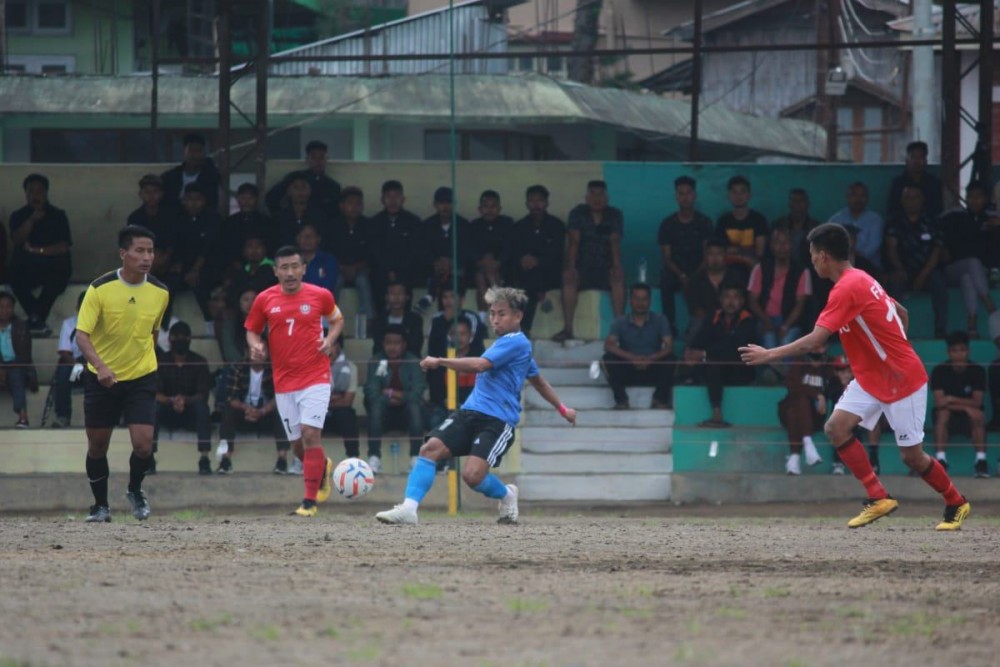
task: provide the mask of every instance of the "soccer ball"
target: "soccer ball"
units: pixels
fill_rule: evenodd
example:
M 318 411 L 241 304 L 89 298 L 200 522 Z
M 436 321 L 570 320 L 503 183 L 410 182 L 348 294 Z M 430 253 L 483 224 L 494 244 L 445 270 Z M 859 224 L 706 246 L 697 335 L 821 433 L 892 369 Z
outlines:
M 332 481 L 339 494 L 350 500 L 367 494 L 374 486 L 374 474 L 368 463 L 358 458 L 348 458 L 339 463 L 333 472 Z

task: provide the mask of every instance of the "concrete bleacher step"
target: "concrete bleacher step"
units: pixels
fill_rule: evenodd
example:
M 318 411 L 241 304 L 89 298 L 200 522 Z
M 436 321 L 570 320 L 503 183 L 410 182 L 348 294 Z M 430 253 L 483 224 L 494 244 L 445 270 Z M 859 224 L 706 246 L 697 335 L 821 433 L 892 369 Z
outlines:
M 522 476 L 549 475 L 588 474 L 597 477 L 605 477 L 611 474 L 668 474 L 673 472 L 672 456 L 664 453 L 651 453 L 647 454 L 631 453 L 610 457 L 605 453 L 590 453 L 570 452 L 558 454 L 532 454 L 526 450 L 521 454 Z M 608 469 L 610 463 L 614 473 L 598 473 Z
M 613 407 L 614 401 L 610 387 L 557 387 L 556 391 L 564 404 L 577 410 L 604 409 Z M 654 389 L 650 387 L 628 387 L 628 393 L 631 404 L 637 408 L 644 408 L 650 405 Z M 524 394 L 525 405 L 532 409 L 552 409 L 551 405 L 535 391 L 534 387 L 526 387 Z
M 674 412 L 669 410 L 635 409 L 630 410 L 594 409 L 584 409 L 577 412 L 576 428 L 573 432 L 593 427 L 624 428 L 668 428 L 674 425 Z M 569 428 L 568 424 L 554 408 L 546 403 L 541 409 L 529 409 L 522 413 L 521 427 L 537 426 Z M 561 388 L 556 389 L 561 392 Z
M 599 360 L 603 357 L 604 351 L 603 342 L 599 340 L 588 342 L 576 341 L 564 344 L 536 337 L 532 342 L 533 346 L 533 353 L 536 360 L 540 365 L 550 364 L 554 366 L 565 362 L 583 362 L 587 364 L 594 360 Z
M 668 427 L 636 428 L 594 427 L 579 428 L 569 431 L 564 427 L 550 427 L 528 426 L 520 429 L 522 451 L 538 454 L 550 454 L 596 452 L 604 454 L 626 454 L 669 453 L 672 442 L 672 429 Z
M 777 403 L 788 393 L 784 386 L 769 387 L 753 386 L 725 387 L 723 396 L 722 409 L 724 418 L 730 423 L 740 427 L 749 426 L 778 426 Z M 674 387 L 674 406 L 677 426 L 692 426 L 712 416 L 705 386 L 684 385 Z
M 589 372 L 589 363 L 582 362 L 577 366 L 540 366 L 540 373 L 551 385 L 560 387 L 571 386 L 593 386 L 608 387 L 607 379 L 602 372 L 597 378 L 591 378 Z
M 671 497 L 671 474 L 644 474 L 624 473 L 602 475 L 588 474 L 523 474 L 518 476 L 516 481 L 522 498 L 526 500 L 545 501 L 587 501 L 603 503 L 645 501 L 665 501 Z

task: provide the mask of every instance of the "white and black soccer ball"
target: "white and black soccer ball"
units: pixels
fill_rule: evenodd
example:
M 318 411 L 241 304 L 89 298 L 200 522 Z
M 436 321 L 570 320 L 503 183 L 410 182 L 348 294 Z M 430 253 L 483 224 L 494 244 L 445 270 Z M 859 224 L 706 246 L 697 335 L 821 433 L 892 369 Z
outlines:
M 340 495 L 348 499 L 354 499 L 365 495 L 373 488 L 375 481 L 374 473 L 368 463 L 358 458 L 348 458 L 339 463 L 334 470 L 332 477 L 333 484 Z

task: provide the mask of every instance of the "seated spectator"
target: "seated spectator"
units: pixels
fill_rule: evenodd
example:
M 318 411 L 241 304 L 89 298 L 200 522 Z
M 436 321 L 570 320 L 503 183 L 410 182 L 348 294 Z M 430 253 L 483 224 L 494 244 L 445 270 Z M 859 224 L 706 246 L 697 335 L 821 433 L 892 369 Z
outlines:
M 52 334 L 47 322 L 52 306 L 68 285 L 72 271 L 70 252 L 72 244 L 69 222 L 64 211 L 51 205 L 48 199 L 49 180 L 41 174 L 29 174 L 22 184 L 28 204 L 13 213 L 10 220 L 10 234 L 13 250 L 10 266 L 10 286 L 28 317 L 27 327 L 31 335 L 46 337 Z M 41 286 L 40 294 L 36 297 L 32 291 Z
M 339 271 L 336 257 L 320 249 L 322 238 L 318 229 L 310 223 L 306 223 L 300 229 L 296 237 L 296 244 L 301 252 L 301 258 L 306 267 L 303 282 L 325 288 L 333 294 L 338 279 Z
M 427 356 L 446 357 L 449 345 L 453 344 L 458 347 L 459 343 L 453 326 L 456 320 L 456 300 L 454 291 L 448 286 L 441 290 L 438 300 L 440 310 L 432 317 L 427 342 Z M 460 309 L 457 315 L 457 321 L 465 324 L 471 337 L 467 345 L 470 349 L 464 356 L 480 357 L 485 350 L 484 341 L 486 329 L 475 312 L 464 309 Z M 443 367 L 426 371 L 427 382 L 430 392 L 431 403 L 435 410 L 439 407 L 444 408 L 446 380 L 446 371 Z M 436 418 L 434 424 L 441 423 Z
M 246 286 L 235 293 L 235 298 L 227 302 L 227 307 L 218 320 L 219 324 L 215 327 L 222 358 L 225 364 L 234 364 L 239 363 L 247 357 L 247 347 L 244 323 L 254 300 L 259 292 L 251 286 Z
M 400 326 L 407 341 L 407 350 L 416 357 L 421 357 L 423 345 L 423 319 L 409 309 L 410 292 L 406 285 L 400 282 L 393 282 L 388 285 L 385 299 L 387 310 L 374 319 L 372 330 L 373 344 L 373 354 L 378 354 L 382 352 L 381 344 L 385 333 L 391 326 Z
M 277 283 L 278 279 L 274 271 L 275 264 L 267 255 L 265 242 L 259 235 L 248 232 L 243 245 L 241 263 L 236 272 L 229 276 L 226 293 L 230 299 L 249 289 L 258 293 Z
M 809 266 L 810 262 L 809 244 L 806 237 L 809 231 L 820 223 L 812 218 L 809 211 L 810 201 L 807 191 L 799 186 L 790 190 L 788 198 L 788 213 L 784 216 L 780 217 L 773 221 L 772 230 L 782 229 L 789 232 L 791 240 L 792 256 L 795 262 L 803 267 Z
M 450 187 L 439 187 L 434 194 L 434 206 L 436 213 L 423 221 L 422 226 L 423 240 L 422 245 L 426 253 L 425 260 L 431 268 L 430 276 L 427 283 L 427 294 L 420 299 L 417 305 L 418 311 L 423 312 L 430 308 L 438 291 L 445 285 L 453 285 L 453 272 L 457 277 L 460 296 L 464 296 L 465 284 L 469 277 L 471 260 L 473 255 L 471 230 L 469 221 L 460 215 L 454 215 L 453 193 Z M 457 266 L 453 266 L 453 251 L 456 247 Z
M 729 242 L 727 258 L 727 264 L 743 269 L 743 276 L 748 276 L 751 268 L 763 258 L 767 247 L 768 225 L 767 219 L 759 212 L 749 207 L 751 196 L 751 183 L 745 176 L 737 175 L 729 179 L 727 186 L 728 198 L 732 209 L 719 217 L 716 224 L 717 233 L 724 234 Z
M 546 300 L 546 292 L 560 288 L 566 230 L 564 222 L 548 213 L 549 192 L 543 185 L 532 185 L 526 190 L 526 204 L 529 214 L 515 223 L 511 229 L 508 253 L 503 265 L 508 273 L 506 277 L 507 284 L 526 290 L 528 300 L 523 316 L 521 330 L 529 336 L 538 305 L 542 303 L 544 309 L 552 310 L 552 303 Z
M 275 393 L 271 365 L 263 362 L 250 362 L 248 354 L 243 363 L 235 363 L 227 367 L 225 397 L 219 436 L 219 449 L 223 453 L 216 473 L 230 475 L 233 471 L 232 460 L 236 446 L 237 430 L 255 430 L 259 436 L 262 429 L 270 431 L 276 440 L 277 458 L 274 468 L 275 474 L 286 474 L 288 470 L 288 452 L 291 446 L 276 407 Z M 204 474 L 203 464 L 199 463 L 200 472 Z M 207 457 L 201 460 L 207 462 Z
M 603 366 L 613 393 L 615 410 L 626 410 L 631 407 L 626 388 L 630 386 L 651 386 L 655 388 L 650 408 L 658 409 L 671 409 L 673 380 L 675 367 L 672 352 L 673 344 L 670 323 L 666 316 L 650 311 L 652 291 L 649 285 L 637 282 L 630 287 L 630 313 L 614 320 L 604 344 Z
M 808 330 L 813 326 L 818 315 L 825 306 L 833 285 L 832 281 L 818 276 L 810 260 L 808 267 L 813 291 L 812 296 L 808 299 L 806 312 L 807 318 L 803 323 L 803 330 Z M 856 253 L 856 245 L 859 229 L 851 224 L 844 227 L 849 233 L 851 245 L 848 258 L 854 268 L 864 271 L 877 280 L 880 284 L 884 284 L 884 276 L 882 270 L 865 257 Z
M 481 194 L 479 208 L 480 217 L 472 221 L 471 228 L 472 260 L 475 266 L 475 282 L 477 293 L 477 307 L 482 317 L 488 310 L 485 300 L 485 292 L 491 286 L 503 284 L 505 269 L 503 264 L 508 246 L 512 227 L 514 223 L 510 217 L 501 214 L 502 209 L 500 195 L 496 191 L 486 190 Z
M 381 312 L 385 306 L 384 298 L 388 284 L 399 281 L 410 288 L 422 286 L 426 281 L 426 272 L 423 259 L 421 224 L 421 219 L 403 207 L 406 200 L 402 184 L 395 180 L 383 182 L 381 200 L 384 208 L 369 220 L 369 238 L 377 241 L 372 243 L 372 290 L 375 312 Z
M 213 313 L 209 305 L 213 291 L 224 283 L 225 275 L 224 253 L 221 249 L 230 239 L 220 239 L 220 227 L 218 215 L 214 209 L 207 207 L 207 197 L 203 188 L 197 184 L 187 185 L 182 204 L 184 220 L 177 244 L 182 248 L 181 265 L 183 273 L 183 285 L 192 289 L 203 315 L 206 335 L 214 335 Z
M 769 348 L 790 343 L 802 335 L 801 325 L 807 300 L 812 293 L 810 272 L 792 258 L 792 245 L 790 233 L 785 228 L 777 228 L 772 233 L 770 240 L 771 253 L 753 268 L 750 275 L 748 290 L 748 307 L 757 319 L 760 327 L 760 338 L 762 345 Z
M 321 141 L 313 140 L 308 142 L 305 148 L 306 158 L 306 169 L 291 172 L 269 190 L 265 198 L 265 202 L 272 215 L 277 215 L 279 210 L 288 206 L 288 187 L 292 179 L 298 176 L 304 176 L 310 186 L 309 203 L 312 207 L 321 210 L 327 218 L 332 218 L 336 215 L 342 187 L 337 181 L 326 175 L 328 146 Z
M 903 191 L 903 213 L 891 221 L 886 233 L 887 289 L 895 299 L 902 301 L 909 292 L 930 291 L 934 318 L 934 338 L 944 338 L 947 320 L 947 290 L 946 279 L 939 266 L 942 255 L 942 239 L 939 228 L 925 212 L 923 206 L 923 194 L 916 186 L 906 186 Z
M 933 393 L 934 423 L 936 458 L 947 469 L 947 462 L 945 450 L 950 435 L 962 434 L 970 437 L 976 450 L 974 472 L 976 477 L 989 478 L 989 473 L 986 452 L 985 416 L 983 399 L 986 388 L 986 369 L 969 360 L 969 336 L 963 331 L 954 331 L 947 336 L 947 362 L 936 365 L 931 375 L 931 386 Z
M 606 183 L 598 180 L 588 182 L 585 203 L 577 206 L 570 212 L 568 226 L 569 241 L 565 256 L 565 268 L 562 278 L 562 293 L 564 328 L 551 338 L 557 342 L 564 342 L 573 338 L 573 323 L 579 290 L 610 290 L 614 315 L 619 318 L 624 312 L 624 273 L 621 262 L 621 242 L 624 232 L 624 219 L 621 210 L 608 205 L 609 200 Z
M 239 210 L 226 218 L 222 225 L 222 238 L 232 239 L 233 243 L 226 250 L 237 252 L 230 255 L 230 261 L 239 262 L 239 251 L 240 245 L 239 240 L 245 241 L 247 237 L 251 235 L 264 240 L 268 256 L 273 256 L 280 244 L 280 235 L 276 222 L 261 211 L 259 205 L 259 190 L 255 184 L 247 182 L 241 184 L 237 190 L 236 199 Z
M 161 426 L 172 429 L 183 428 L 193 430 L 197 433 L 197 448 L 200 455 L 198 474 L 212 474 L 209 458 L 212 428 L 208 403 L 211 381 L 207 360 L 199 354 L 190 351 L 191 329 L 187 323 L 181 321 L 172 325 L 169 330 L 170 350 L 160 355 L 157 374 L 158 388 L 156 396 L 157 414 L 153 448 L 154 454 L 158 449 L 158 437 Z
M 348 359 L 343 351 L 343 338 L 341 335 L 331 349 L 331 395 L 323 432 L 339 434 L 344 440 L 346 457 L 360 457 L 358 416 L 353 406 L 358 387 L 357 366 Z
M 397 325 L 391 325 L 384 330 L 381 347 L 383 351 L 372 358 L 364 389 L 366 411 L 368 416 L 368 447 L 369 463 L 375 475 L 381 473 L 381 438 L 385 431 L 392 428 L 404 428 L 409 433 L 411 463 L 416 459 L 423 441 L 424 420 L 423 394 L 426 387 L 425 378 L 419 366 L 418 357 L 406 351 L 407 343 L 403 329 Z
M 183 140 L 183 160 L 181 164 L 165 172 L 160 176 L 164 192 L 164 204 L 169 208 L 180 209 L 183 203 L 183 198 L 190 185 L 198 184 L 206 200 L 206 207 L 215 213 L 219 213 L 219 195 L 221 183 L 221 176 L 212 159 L 206 156 L 206 142 L 204 136 L 197 134 L 187 134 Z
M 36 369 L 33 365 L 32 352 L 32 341 L 26 324 L 14 314 L 15 298 L 9 292 L 0 291 L 0 373 L 4 376 L 5 384 L 12 398 L 14 411 L 18 416 L 15 428 L 24 429 L 29 427 L 26 391 L 36 393 L 39 387 Z
M 686 342 L 690 343 L 696 335 L 706 317 L 714 313 L 721 307 L 720 296 L 723 285 L 736 284 L 740 281 L 737 272 L 726 264 L 726 249 L 729 243 L 725 236 L 715 236 L 706 241 L 703 266 L 687 279 L 684 290 L 689 316 L 689 328 L 685 335 Z
M 355 287 L 358 294 L 358 305 L 357 320 L 359 327 L 355 337 L 364 338 L 374 313 L 372 296 L 371 267 L 373 251 L 369 220 L 363 216 L 364 200 L 362 189 L 355 187 L 347 187 L 341 191 L 340 214 L 335 220 L 330 240 L 325 245 L 325 249 L 336 257 L 339 269 L 337 282 L 334 292 L 339 303 L 342 290 L 346 287 Z M 359 328 L 363 322 L 364 329 Z
M 989 283 L 991 288 L 1000 288 L 1000 214 L 992 206 L 987 212 L 988 216 L 984 224 L 984 229 L 986 236 L 986 241 L 982 258 L 989 275 Z M 1000 187 L 999 181 L 996 187 Z
M 53 395 L 55 416 L 52 423 L 52 428 L 65 428 L 70 426 L 72 413 L 71 391 L 74 385 L 83 387 L 79 372 L 74 379 L 74 366 L 85 363 L 82 354 L 76 341 L 76 333 L 77 315 L 86 292 L 85 290 L 79 294 L 76 306 L 76 314 L 64 319 L 60 331 L 57 351 L 58 357 L 57 365 L 53 379 Z
M 902 197 L 904 189 L 912 186 L 920 190 L 922 194 L 926 212 L 930 218 L 935 219 L 944 211 L 942 182 L 935 176 L 927 172 L 928 154 L 928 145 L 922 141 L 915 141 L 907 144 L 904 172 L 892 180 L 890 188 L 887 209 L 887 219 L 891 220 L 905 214 Z
M 307 223 L 313 224 L 319 231 L 321 236 L 326 235 L 331 226 L 331 219 L 327 215 L 325 211 L 310 201 L 311 186 L 308 177 L 300 172 L 294 172 L 288 179 L 287 189 L 288 205 L 274 213 L 280 245 L 294 245 L 296 236 L 303 225 Z
M 447 371 L 442 368 L 426 371 L 426 375 L 432 412 L 430 423 L 436 425 L 441 423 L 452 412 L 466 400 L 471 393 L 475 383 L 476 373 L 457 373 L 456 382 L 456 406 L 453 410 L 447 404 Z M 461 318 L 456 321 L 447 334 L 454 341 L 456 358 L 475 357 L 481 356 L 484 350 L 481 344 L 477 347 L 474 343 L 474 332 L 469 320 L 465 318 Z M 429 349 L 428 356 L 433 356 Z
M 866 259 L 881 270 L 882 264 L 882 251 L 885 228 L 885 223 L 880 215 L 868 207 L 869 201 L 869 191 L 867 185 L 860 181 L 855 181 L 848 186 L 846 197 L 847 206 L 834 214 L 829 221 L 837 223 L 847 228 L 854 227 L 857 231 L 857 239 L 855 250 L 858 256 Z
M 815 445 L 812 435 L 823 428 L 824 419 L 827 413 L 826 389 L 833 374 L 832 358 L 827 356 L 825 344 L 791 363 L 786 376 L 787 395 L 778 403 L 778 416 L 787 433 L 790 452 L 786 460 L 785 472 L 789 475 L 800 476 L 803 451 L 807 465 L 814 466 L 823 461 Z
M 154 174 L 147 174 L 139 180 L 139 195 L 142 205 L 130 214 L 127 219 L 127 224 L 140 226 L 150 230 L 155 236 L 155 254 L 151 273 L 168 287 L 172 292 L 177 289 L 182 279 L 180 273 L 175 271 L 177 234 L 182 223 L 177 209 L 162 205 L 164 193 L 161 178 Z M 169 321 L 169 308 L 163 322 Z
M 971 338 L 979 338 L 978 325 L 978 305 L 981 300 L 989 315 L 997 310 L 990 296 L 986 270 L 980 258 L 989 241 L 985 226 L 988 219 L 986 208 L 989 202 L 989 188 L 983 183 L 972 183 L 967 187 L 966 194 L 967 208 L 954 210 L 944 215 L 940 222 L 944 247 L 945 273 L 950 284 L 960 286 L 967 315 L 967 330 Z
M 757 324 L 754 317 L 745 307 L 745 291 L 740 285 L 725 285 L 720 298 L 721 308 L 707 317 L 690 347 L 685 350 L 685 362 L 690 366 L 695 366 L 695 379 L 706 384 L 713 416 L 698 425 L 711 428 L 726 428 L 732 425 L 723 419 L 722 404 L 724 386 L 740 386 L 750 384 L 754 378 L 754 369 L 742 363 L 738 348 L 756 341 Z
M 660 280 L 662 312 L 669 320 L 676 336 L 676 293 L 685 290 L 691 277 L 703 267 L 705 246 L 714 234 L 714 225 L 708 217 L 696 209 L 696 181 L 688 176 L 680 176 L 674 182 L 674 192 L 678 210 L 663 220 L 659 226 L 658 237 L 663 266 Z
M 1000 355 L 990 363 L 989 369 L 988 379 L 989 387 L 989 395 L 992 406 L 992 418 L 990 422 L 987 426 L 987 430 L 994 432 L 1000 432 Z M 1000 352 L 1000 317 L 995 314 L 990 318 L 990 335 L 999 352 Z
M 825 394 L 830 406 L 835 405 L 854 377 L 846 356 L 842 355 L 833 359 L 832 364 L 833 371 L 828 378 Z M 859 425 L 854 430 L 854 434 L 861 442 L 867 435 L 869 460 L 876 474 L 879 474 L 879 442 L 883 428 L 889 428 L 884 414 L 874 429 L 868 431 Z M 834 448 L 832 454 L 832 464 L 831 475 L 845 475 L 848 471 L 843 463 L 836 448 Z

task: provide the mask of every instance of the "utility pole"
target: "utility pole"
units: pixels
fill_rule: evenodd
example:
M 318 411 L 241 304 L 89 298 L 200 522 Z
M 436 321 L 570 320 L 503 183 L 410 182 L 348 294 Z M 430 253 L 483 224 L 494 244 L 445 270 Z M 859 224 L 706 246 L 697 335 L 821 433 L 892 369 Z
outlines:
M 7 55 L 6 34 L 7 33 L 5 20 L 6 14 L 5 0 L 0 0 L 0 75 L 6 73 L 6 59 Z
M 694 27 L 693 42 L 694 50 L 692 56 L 692 85 L 689 145 L 688 161 L 693 163 L 698 161 L 698 151 L 699 129 L 701 82 L 702 68 L 702 56 L 701 52 L 702 36 L 703 0 L 695 0 L 694 11 Z
M 913 77 L 912 94 L 913 126 L 912 139 L 926 142 L 928 149 L 928 161 L 933 162 L 940 160 L 938 125 L 936 106 L 937 95 L 934 84 L 934 51 L 932 46 L 921 46 L 913 48 Z M 913 0 L 914 39 L 930 39 L 934 37 L 932 17 L 932 0 Z
M 823 127 L 826 133 L 825 161 L 836 162 L 838 158 L 838 148 L 836 106 L 836 97 L 827 93 L 827 83 L 829 74 L 839 63 L 839 56 L 835 48 L 824 49 L 816 50 L 816 115 L 815 122 Z M 836 43 L 836 23 L 840 9 L 840 0 L 816 0 L 815 8 L 817 39 L 817 43 Z

